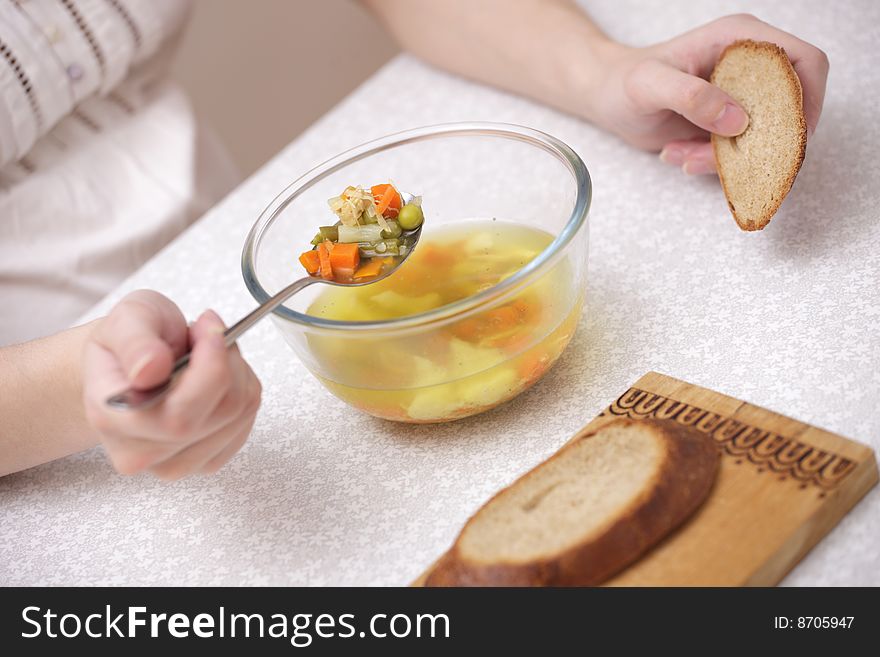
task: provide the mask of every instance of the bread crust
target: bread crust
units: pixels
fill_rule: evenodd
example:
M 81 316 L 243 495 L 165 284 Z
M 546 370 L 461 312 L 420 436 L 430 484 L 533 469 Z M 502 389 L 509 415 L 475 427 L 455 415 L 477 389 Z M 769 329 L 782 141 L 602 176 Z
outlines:
M 792 119 L 798 123 L 798 152 L 796 156 L 796 162 L 779 185 L 781 192 L 778 197 L 756 221 L 742 216 L 738 213 L 732 201 L 727 182 L 729 174 L 725 169 L 724 164 L 719 156 L 719 145 L 731 141 L 731 138 L 712 134 L 711 139 L 719 177 L 730 210 L 739 227 L 745 231 L 762 230 L 776 213 L 790 190 L 798 174 L 806 153 L 807 127 L 803 106 L 803 94 L 800 81 L 784 49 L 779 45 L 769 42 L 758 42 L 751 40 L 738 40 L 727 46 L 722 52 L 710 78 L 710 82 L 716 85 L 716 72 L 728 54 L 734 50 L 742 49 L 756 53 L 769 54 L 784 64 L 782 68 L 793 91 L 792 95 L 799 110 Z
M 691 427 L 686 427 L 671 420 L 644 419 L 638 420 L 623 418 L 614 421 L 573 441 L 534 469 L 494 496 L 490 502 L 538 469 L 555 459 L 584 440 L 588 440 L 610 426 L 624 426 L 638 423 L 650 425 L 663 445 L 663 459 L 653 480 L 619 517 L 611 522 L 598 536 L 551 557 L 524 563 L 505 563 L 485 564 L 471 562 L 460 553 L 459 546 L 462 535 L 486 504 L 465 525 L 452 547 L 438 562 L 426 578 L 425 586 L 589 586 L 599 584 L 637 559 L 690 516 L 708 496 L 716 476 L 720 452 L 712 438 Z

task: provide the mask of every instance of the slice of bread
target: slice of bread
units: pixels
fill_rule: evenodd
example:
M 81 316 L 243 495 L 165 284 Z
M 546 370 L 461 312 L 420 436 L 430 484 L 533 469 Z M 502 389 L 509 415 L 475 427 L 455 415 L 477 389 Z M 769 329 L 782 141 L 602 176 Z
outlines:
M 642 420 L 618 419 L 593 432 L 580 436 L 488 501 L 466 524 L 451 549 L 441 558 L 426 579 L 425 586 L 582 586 L 598 584 L 639 557 L 692 514 L 709 493 L 717 471 L 719 454 L 712 437 L 669 420 Z
M 768 224 L 791 188 L 805 155 L 807 132 L 800 81 L 783 49 L 774 43 L 745 40 L 733 43 L 723 51 L 711 76 L 711 81 L 740 103 L 749 115 L 749 126 L 738 137 L 722 137 L 713 134 L 711 138 L 720 179 L 731 211 L 740 228 L 746 231 L 761 230 Z

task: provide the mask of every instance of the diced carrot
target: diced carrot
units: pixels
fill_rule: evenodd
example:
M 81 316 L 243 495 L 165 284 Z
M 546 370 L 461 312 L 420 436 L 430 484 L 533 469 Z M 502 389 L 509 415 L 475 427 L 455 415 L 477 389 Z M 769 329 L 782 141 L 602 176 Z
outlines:
M 358 267 L 360 260 L 359 246 L 355 243 L 340 243 L 334 245 L 329 255 L 331 265 L 334 271 L 338 269 L 347 269 L 354 270 Z
M 381 214 L 387 218 L 396 217 L 401 207 L 402 200 L 396 189 L 390 184 L 375 185 L 370 189 L 375 201 L 377 213 Z
M 418 340 L 418 348 L 415 354 L 419 356 L 427 358 L 436 362 L 446 359 L 451 350 L 451 342 L 448 335 L 440 331 L 434 331 L 426 334 Z
M 451 326 L 451 332 L 459 338 L 470 341 L 483 341 L 487 346 L 505 348 L 509 353 L 512 348 L 519 351 L 531 340 L 531 336 L 519 329 L 524 323 L 523 317 L 513 303 L 481 313 L 476 316 L 458 322 Z
M 448 250 L 440 248 L 430 244 L 420 247 L 419 252 L 422 262 L 434 268 L 441 268 L 452 264 L 456 257 L 454 253 Z
M 318 247 L 318 251 L 320 262 L 320 276 L 326 280 L 333 280 L 333 273 L 329 250 L 327 241 L 319 243 Z
M 384 215 L 388 211 L 392 201 L 395 197 L 396 193 L 394 189 L 389 186 L 383 194 L 377 205 L 377 213 Z
M 526 324 L 535 323 L 539 320 L 541 313 L 541 304 L 535 299 L 527 300 L 523 298 L 519 298 L 511 305 L 517 312 L 522 323 Z
M 499 330 L 506 330 L 514 327 L 519 321 L 519 314 L 512 306 L 503 306 L 486 312 L 486 319 L 492 329 Z
M 532 306 L 522 298 L 518 298 L 512 305 L 512 306 L 518 313 L 524 317 L 527 316 Z
M 383 259 L 377 258 L 372 258 L 365 264 L 358 269 L 354 274 L 354 278 L 356 279 L 376 276 L 380 274 L 383 266 Z
M 464 340 L 471 341 L 476 341 L 480 339 L 483 333 L 483 322 L 476 318 L 467 318 L 452 325 L 450 329 L 454 335 Z
M 530 385 L 539 379 L 547 371 L 549 364 L 549 359 L 546 353 L 537 352 L 524 354 L 517 368 L 519 374 L 525 384 Z
M 318 251 L 314 250 L 310 250 L 303 253 L 299 256 L 299 260 L 309 274 L 312 275 L 316 274 L 320 269 L 320 257 Z
M 382 184 L 375 185 L 371 187 L 371 192 L 373 196 L 375 201 L 378 202 L 386 190 L 386 188 L 391 185 L 386 183 Z
M 500 348 L 509 354 L 518 354 L 531 345 L 535 338 L 529 331 L 520 330 L 509 333 L 497 338 L 488 341 L 487 346 L 495 348 Z

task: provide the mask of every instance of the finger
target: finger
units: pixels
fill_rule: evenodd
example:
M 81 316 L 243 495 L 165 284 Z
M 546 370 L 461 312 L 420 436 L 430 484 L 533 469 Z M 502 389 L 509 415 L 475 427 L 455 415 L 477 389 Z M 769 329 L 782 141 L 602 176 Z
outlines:
M 176 444 L 179 450 L 230 421 L 237 409 L 223 409 L 213 418 L 217 407 L 227 394 L 233 379 L 232 362 L 242 359 L 236 347 L 227 350 L 222 336 L 223 325 L 216 313 L 208 311 L 192 327 L 195 344 L 189 365 L 176 385 L 161 405 L 144 410 L 122 411 L 106 408 L 105 401 L 108 396 L 120 390 L 120 383 L 125 379 L 118 373 L 114 376 L 100 376 L 112 365 L 112 355 L 97 344 L 86 361 L 86 405 L 89 421 L 104 437 L 111 436 L 121 439 L 131 436 Z
M 116 469 L 121 472 L 128 474 L 141 470 L 158 457 L 155 451 L 168 449 L 155 441 L 167 440 L 165 430 L 161 425 L 160 406 L 141 410 L 121 410 L 109 407 L 106 402 L 109 396 L 127 388 L 129 384 L 114 354 L 95 342 L 89 342 L 84 349 L 83 372 L 83 403 L 88 423 L 100 436 Z M 138 436 L 133 440 L 142 442 L 144 447 L 150 449 L 132 450 L 131 459 L 123 458 L 127 450 L 125 441 L 133 436 Z
M 236 374 L 236 380 L 241 382 L 241 390 L 237 391 L 239 399 L 235 402 L 238 409 L 234 420 L 223 430 L 223 434 L 232 437 L 225 442 L 207 439 L 188 448 L 172 458 L 167 470 L 163 465 L 161 469 L 163 478 L 177 478 L 192 473 L 210 474 L 216 472 L 238 452 L 247 440 L 253 427 L 260 404 L 262 387 L 259 381 L 245 361 L 239 357 L 237 362 L 242 372 Z
M 231 389 L 204 422 L 188 430 L 187 435 L 175 435 L 167 429 L 167 423 L 152 418 L 144 420 L 135 414 L 120 426 L 114 425 L 111 430 L 102 432 L 102 443 L 115 469 L 122 474 L 133 474 L 152 467 L 177 455 L 222 430 L 242 417 L 254 417 L 259 406 L 260 396 L 260 386 L 247 364 L 239 357 L 240 366 L 243 371 L 235 376 L 245 382 L 237 389 Z M 111 418 L 120 423 L 120 414 L 107 411 Z M 205 461 L 213 457 L 214 453 L 205 455 Z M 248 374 L 255 384 L 248 382 Z M 135 434 L 138 430 L 145 432 L 141 435 Z M 215 451 L 222 449 L 222 444 Z
M 640 111 L 649 113 L 672 110 L 704 130 L 726 136 L 740 135 L 748 125 L 748 115 L 734 99 L 717 87 L 698 77 L 685 73 L 670 65 L 655 59 L 648 59 L 639 64 L 627 80 L 628 92 Z
M 233 345 L 229 350 L 229 364 L 232 374 L 232 382 L 226 394 L 214 410 L 212 416 L 230 422 L 243 415 L 255 414 L 259 407 L 261 392 L 261 385 L 250 367 L 241 355 L 237 347 Z
M 778 29 L 753 17 L 748 16 L 749 20 L 744 22 L 740 34 L 735 38 L 747 38 L 763 40 L 775 43 L 785 50 L 799 78 L 803 92 L 804 112 L 810 135 L 814 132 L 818 124 L 823 106 L 829 67 L 828 57 L 823 51 L 787 32 Z
M 703 147 L 709 143 L 704 139 L 696 140 L 681 140 L 671 141 L 666 144 L 661 151 L 659 156 L 660 160 L 667 164 L 675 166 L 682 166 L 690 153 L 696 149 Z
M 802 85 L 805 120 L 807 124 L 809 137 L 815 132 L 820 118 L 824 102 L 829 64 L 828 59 L 825 53 L 816 49 L 818 54 L 810 56 L 808 60 L 800 60 L 793 65 Z
M 689 175 L 699 175 L 716 173 L 717 169 L 714 155 L 714 151 L 710 143 L 706 143 L 701 146 L 691 149 L 685 157 L 682 166 L 683 172 Z
M 237 346 L 232 346 L 226 351 L 231 377 L 231 382 L 223 396 L 206 417 L 185 419 L 185 425 L 195 421 L 195 426 L 200 428 L 199 434 L 193 433 L 189 440 L 183 439 L 177 441 L 176 453 L 201 440 L 206 436 L 216 432 L 244 415 L 254 415 L 259 406 L 261 387 L 250 367 L 241 356 Z
M 708 76 L 724 49 L 738 39 L 749 39 L 774 43 L 782 47 L 786 52 L 802 85 L 805 118 L 811 135 L 818 125 L 823 105 L 829 68 L 829 59 L 822 50 L 795 36 L 749 15 L 738 15 L 720 18 L 708 27 L 715 36 L 707 43 L 705 39 L 698 38 L 699 47 L 694 46 L 694 35 L 705 28 L 698 28 L 674 40 L 673 56 L 682 69 Z
M 117 472 L 124 475 L 132 475 L 143 471 L 171 457 L 176 451 L 175 445 L 151 439 L 134 437 L 126 435 L 104 434 L 101 440 L 102 445 L 112 465 Z
M 141 389 L 147 389 L 163 382 L 170 374 L 176 353 L 182 353 L 186 343 L 187 329 L 185 320 L 177 307 L 169 300 L 158 293 L 147 290 L 139 290 L 126 296 L 97 327 L 93 336 L 93 341 L 111 353 L 118 364 L 105 374 L 116 379 L 121 375 L 128 385 Z
M 179 479 L 191 474 L 201 471 L 204 465 L 230 445 L 240 445 L 244 443 L 251 429 L 254 419 L 252 415 L 247 415 L 238 418 L 218 431 L 181 451 L 167 459 L 150 467 L 150 472 L 162 479 L 167 481 Z
M 193 343 L 189 364 L 180 376 L 180 380 L 161 406 L 162 424 L 169 435 L 174 436 L 182 440 L 198 427 L 206 422 L 226 395 L 234 382 L 233 360 L 240 357 L 236 351 L 227 350 L 223 336 L 224 324 L 216 313 L 209 310 L 202 314 L 190 330 Z
M 251 433 L 261 401 L 261 384 L 251 371 L 248 406 L 245 415 L 251 419 L 246 429 L 239 437 L 231 442 L 202 465 L 201 472 L 211 474 L 223 467 L 241 448 Z
M 160 439 L 131 435 L 133 426 L 114 427 L 115 431 L 106 433 L 102 437 L 102 442 L 113 465 L 122 474 L 133 474 L 155 466 L 205 441 L 242 417 L 254 417 L 259 406 L 261 387 L 251 369 L 236 352 L 232 361 L 236 383 L 230 389 L 211 415 L 202 425 L 195 427 L 187 436 L 177 437 L 160 434 Z M 218 445 L 214 451 L 205 455 L 204 461 L 209 460 L 226 445 Z M 142 426 L 149 423 L 139 422 L 138 426 Z
M 102 442 L 115 445 L 117 452 L 124 452 L 126 448 L 131 448 L 133 465 L 123 468 L 139 470 L 156 461 L 158 453 L 163 458 L 167 458 L 191 444 L 218 430 L 242 414 L 253 394 L 248 392 L 248 377 L 256 381 L 254 374 L 235 347 L 227 352 L 232 381 L 220 400 L 206 399 L 201 400 L 198 408 L 184 402 L 174 408 L 167 408 L 170 399 L 157 407 L 139 411 L 119 411 L 106 407 L 103 396 L 98 398 L 98 403 L 87 399 L 87 408 L 90 424 L 98 430 L 102 437 Z M 258 381 L 255 387 L 258 407 L 260 390 Z M 120 459 L 113 458 L 114 464 Z

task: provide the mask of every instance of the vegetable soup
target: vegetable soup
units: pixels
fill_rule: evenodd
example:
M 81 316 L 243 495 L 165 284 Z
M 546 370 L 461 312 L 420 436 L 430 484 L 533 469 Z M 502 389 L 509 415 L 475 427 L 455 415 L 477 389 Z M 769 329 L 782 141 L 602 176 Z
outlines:
M 559 356 L 574 333 L 584 296 L 574 283 L 569 264 L 563 261 L 529 286 L 490 308 L 443 325 L 428 334 L 369 337 L 354 341 L 326 335 L 308 336 L 312 354 L 320 363 L 321 381 L 343 400 L 378 417 L 407 422 L 434 422 L 451 420 L 478 413 L 506 401 L 537 381 Z M 405 263 L 390 278 L 359 288 L 327 287 L 306 311 L 311 315 L 342 321 L 366 321 L 392 319 L 424 312 L 474 295 L 493 286 L 517 272 L 549 245 L 553 237 L 544 231 L 524 225 L 483 219 L 459 222 L 426 234 Z

